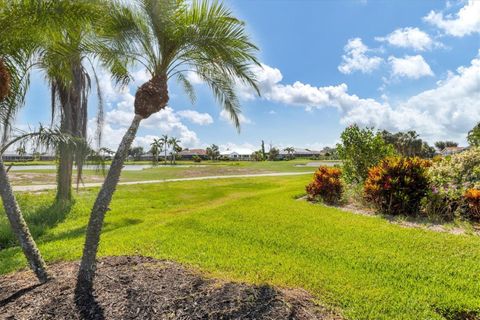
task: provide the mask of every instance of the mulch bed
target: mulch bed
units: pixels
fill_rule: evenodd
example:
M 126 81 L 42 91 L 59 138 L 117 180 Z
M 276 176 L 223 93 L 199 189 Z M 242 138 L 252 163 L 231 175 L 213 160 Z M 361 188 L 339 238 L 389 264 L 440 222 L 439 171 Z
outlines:
M 325 319 L 332 320 L 342 319 L 340 316 L 313 302 L 311 297 L 306 291 L 298 289 L 281 289 L 265 285 L 258 286 L 206 278 L 199 273 L 188 269 L 177 263 L 142 257 L 110 257 L 99 260 L 94 292 L 94 299 L 86 305 L 75 304 L 74 292 L 75 278 L 79 262 L 68 262 L 51 265 L 49 269 L 55 278 L 44 285 L 39 285 L 32 273 L 28 270 L 0 277 L 0 319 L 226 319 Z

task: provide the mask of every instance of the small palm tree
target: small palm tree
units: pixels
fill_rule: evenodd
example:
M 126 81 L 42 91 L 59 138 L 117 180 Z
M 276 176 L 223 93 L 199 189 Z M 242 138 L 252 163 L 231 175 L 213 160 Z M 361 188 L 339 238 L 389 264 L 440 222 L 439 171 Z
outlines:
M 187 80 L 187 72 L 194 72 L 209 86 L 221 106 L 228 112 L 235 125 L 239 128 L 239 118 L 240 106 L 234 86 L 239 82 L 258 90 L 255 77 L 252 71 L 252 64 L 260 65 L 255 56 L 257 49 L 250 41 L 245 31 L 244 23 L 233 16 L 231 12 L 222 3 L 205 1 L 192 3 L 180 0 L 141 0 L 136 2 L 137 6 L 130 8 L 136 12 L 124 19 L 122 35 L 118 37 L 122 42 L 124 47 L 137 57 L 146 68 L 151 78 L 137 89 L 134 102 L 135 114 L 130 127 L 123 137 L 104 183 L 92 209 L 87 229 L 85 244 L 78 275 L 76 292 L 81 296 L 88 296 L 92 291 L 96 265 L 96 257 L 104 218 L 119 180 L 122 168 L 130 146 L 135 138 L 140 122 L 166 107 L 169 100 L 168 79 L 175 79 L 180 82 L 193 100 L 194 96 L 193 85 Z M 131 19 L 131 17 L 140 17 L 140 19 Z
M 153 159 L 155 165 L 158 164 L 159 156 L 159 155 L 162 151 L 163 147 L 163 142 L 159 139 L 154 139 L 152 143 L 150 145 L 151 147 L 150 152 L 152 153 Z
M 288 158 L 288 159 L 292 159 L 293 158 L 293 154 L 295 151 L 296 150 L 292 147 L 288 147 L 283 150 L 286 152 L 287 152 Z
M 181 142 L 178 138 L 174 137 L 171 137 L 169 140 L 169 145 L 171 146 L 172 150 L 171 152 L 172 156 L 172 160 L 173 164 L 177 163 L 175 161 L 176 153 L 182 150 L 179 144 Z
M 164 165 L 167 165 L 167 150 L 170 144 L 170 141 L 168 135 L 164 135 L 160 138 L 160 142 L 163 144 L 164 150 Z

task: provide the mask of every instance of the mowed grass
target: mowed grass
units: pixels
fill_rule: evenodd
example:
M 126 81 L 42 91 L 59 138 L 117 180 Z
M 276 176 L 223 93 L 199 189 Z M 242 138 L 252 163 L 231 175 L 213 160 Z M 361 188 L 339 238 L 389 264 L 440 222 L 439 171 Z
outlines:
M 339 308 L 345 317 L 351 319 L 457 319 L 480 310 L 480 238 L 472 235 L 456 235 L 403 227 L 392 224 L 382 218 L 362 216 L 293 199 L 302 192 L 310 176 L 297 176 L 180 182 L 152 185 L 121 186 L 107 215 L 99 255 L 144 255 L 175 260 L 197 268 L 212 276 L 236 280 L 307 289 L 323 303 Z M 82 191 L 72 209 L 59 219 L 50 221 L 38 239 L 41 251 L 49 262 L 78 259 L 81 255 L 85 226 L 96 189 Z M 28 216 L 38 216 L 38 211 L 49 213 L 53 192 L 41 195 L 20 195 L 21 202 Z M 26 266 L 19 248 L 14 247 L 0 251 L 0 273 L 10 272 Z

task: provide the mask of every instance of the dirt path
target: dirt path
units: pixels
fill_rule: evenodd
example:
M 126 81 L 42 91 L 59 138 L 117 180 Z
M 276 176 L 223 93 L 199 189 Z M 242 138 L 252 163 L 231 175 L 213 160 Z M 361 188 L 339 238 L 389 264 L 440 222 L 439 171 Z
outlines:
M 120 182 L 119 185 L 127 185 L 150 184 L 163 183 L 168 182 L 191 181 L 201 180 L 222 179 L 238 178 L 261 177 L 290 176 L 301 175 L 307 174 L 312 175 L 312 172 L 281 172 L 279 173 L 271 173 L 253 174 L 231 175 L 227 175 L 205 176 L 201 177 L 179 178 L 172 179 L 152 180 L 140 181 Z M 12 187 L 14 191 L 23 192 L 30 192 L 48 190 L 56 189 L 56 185 L 27 185 L 25 186 L 14 186 Z M 80 186 L 86 188 L 91 187 L 100 187 L 103 183 L 86 183 Z

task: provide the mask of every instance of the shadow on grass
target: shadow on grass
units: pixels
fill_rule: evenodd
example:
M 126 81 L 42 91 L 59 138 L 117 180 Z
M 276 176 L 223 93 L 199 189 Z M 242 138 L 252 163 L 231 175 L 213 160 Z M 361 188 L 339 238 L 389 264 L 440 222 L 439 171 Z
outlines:
M 48 206 L 43 206 L 33 211 L 24 213 L 24 217 L 28 225 L 33 238 L 36 239 L 41 236 L 47 231 L 65 220 L 65 219 L 71 211 L 75 201 L 70 202 L 56 202 Z M 17 240 L 11 230 L 7 219 L 0 221 L 0 250 L 7 248 L 12 247 L 17 245 Z

